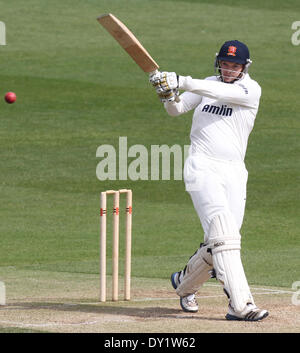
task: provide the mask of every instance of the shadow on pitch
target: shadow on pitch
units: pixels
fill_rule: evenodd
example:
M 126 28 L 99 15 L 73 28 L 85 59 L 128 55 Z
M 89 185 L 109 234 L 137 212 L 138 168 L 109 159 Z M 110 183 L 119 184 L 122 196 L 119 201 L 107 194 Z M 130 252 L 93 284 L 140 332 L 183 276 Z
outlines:
M 188 314 L 179 309 L 169 308 L 156 306 L 151 307 L 122 306 L 121 302 L 115 303 L 108 302 L 103 304 L 82 304 L 39 302 L 18 302 L 20 303 L 9 304 L 7 306 L 18 307 L 18 310 L 51 310 L 61 312 L 87 313 L 94 314 L 105 315 L 126 316 L 134 318 L 147 319 L 147 318 L 156 319 L 156 318 L 163 319 L 181 319 L 198 320 L 221 321 L 225 321 L 225 318 L 207 317 L 201 316 L 201 312 Z

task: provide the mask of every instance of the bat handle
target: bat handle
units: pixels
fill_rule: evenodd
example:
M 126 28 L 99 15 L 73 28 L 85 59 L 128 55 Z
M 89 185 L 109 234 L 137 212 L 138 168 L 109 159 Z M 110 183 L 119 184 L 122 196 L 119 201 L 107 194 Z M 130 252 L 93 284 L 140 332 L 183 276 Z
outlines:
M 153 76 L 153 75 L 158 73 L 159 71 L 157 68 L 156 70 L 149 72 L 149 77 Z

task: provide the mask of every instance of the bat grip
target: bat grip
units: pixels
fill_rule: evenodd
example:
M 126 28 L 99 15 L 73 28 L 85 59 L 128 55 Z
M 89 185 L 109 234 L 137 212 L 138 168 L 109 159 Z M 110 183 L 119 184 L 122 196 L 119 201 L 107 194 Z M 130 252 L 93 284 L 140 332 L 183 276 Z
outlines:
M 155 74 L 158 73 L 158 69 L 155 70 L 150 72 L 149 71 L 149 75 L 150 77 Z

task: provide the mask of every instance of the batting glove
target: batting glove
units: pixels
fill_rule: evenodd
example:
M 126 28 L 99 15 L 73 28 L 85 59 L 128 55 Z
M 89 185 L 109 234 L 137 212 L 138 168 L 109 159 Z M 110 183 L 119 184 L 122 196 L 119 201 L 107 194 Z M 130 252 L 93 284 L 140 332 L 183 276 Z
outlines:
M 165 103 L 166 102 L 178 101 L 179 99 L 179 91 L 177 89 L 173 89 L 165 92 L 162 92 L 158 93 L 158 96 L 161 101 L 161 102 Z
M 159 71 L 153 75 L 149 78 L 150 83 L 154 86 L 158 94 L 165 92 L 163 93 L 165 93 L 171 90 L 171 91 L 178 88 L 178 75 L 174 72 L 159 72 Z

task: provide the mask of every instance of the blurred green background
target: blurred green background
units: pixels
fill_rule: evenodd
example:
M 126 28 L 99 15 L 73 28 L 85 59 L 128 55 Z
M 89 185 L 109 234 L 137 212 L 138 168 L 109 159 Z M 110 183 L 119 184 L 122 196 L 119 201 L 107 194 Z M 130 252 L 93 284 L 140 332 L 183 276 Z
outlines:
M 97 273 L 99 257 L 99 191 L 130 187 L 133 191 L 133 277 L 165 278 L 183 266 L 202 240 L 203 232 L 183 182 L 175 180 L 101 181 L 96 177 L 96 168 L 101 159 L 95 157 L 98 146 L 109 144 L 118 150 L 119 136 L 126 136 L 129 147 L 136 144 L 144 145 L 150 152 L 151 145 L 188 145 L 192 114 L 174 118 L 167 115 L 144 73 L 96 21 L 100 14 L 110 12 L 120 18 L 135 34 L 159 64 L 161 69 L 200 78 L 212 75 L 215 54 L 224 41 L 234 39 L 246 42 L 250 49 L 253 62 L 250 71 L 251 76 L 260 83 L 263 92 L 259 111 L 254 129 L 250 136 L 246 162 L 249 173 L 247 204 L 243 228 L 242 256 L 246 273 L 250 284 L 291 287 L 292 282 L 300 279 L 299 202 L 299 153 L 300 139 L 299 60 L 300 46 L 291 45 L 292 23 L 299 19 L 300 1 L 237 1 L 73 0 L 28 0 L 24 2 L 19 0 L 0 1 L 0 20 L 6 24 L 7 46 L 0 46 L 0 96 L 11 90 L 17 94 L 17 102 L 11 106 L 0 100 L 0 240 L 0 268 L 3 274 L 8 266 L 23 269 L 86 273 Z M 112 254 L 109 240 L 108 255 Z

